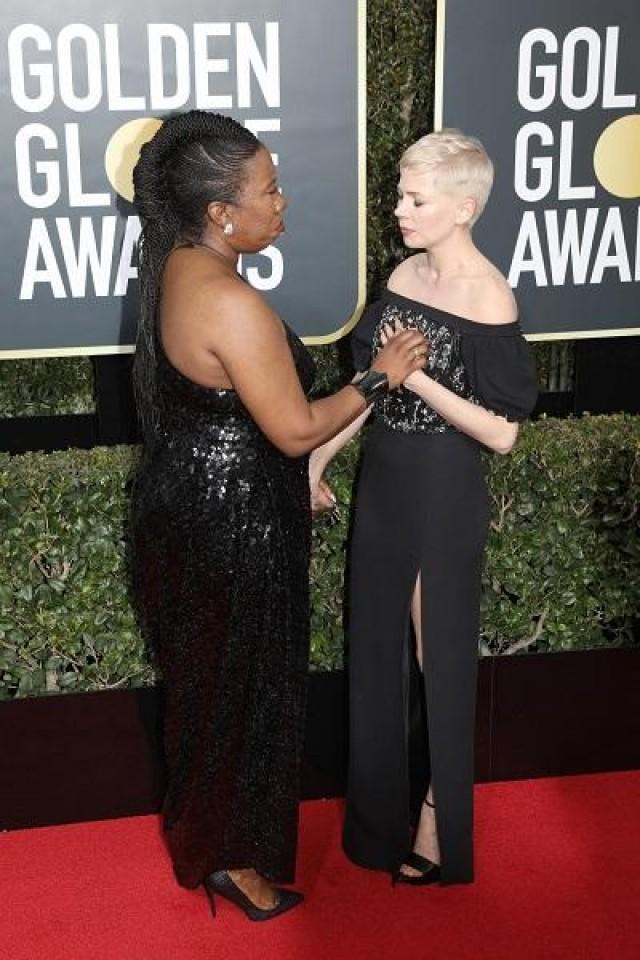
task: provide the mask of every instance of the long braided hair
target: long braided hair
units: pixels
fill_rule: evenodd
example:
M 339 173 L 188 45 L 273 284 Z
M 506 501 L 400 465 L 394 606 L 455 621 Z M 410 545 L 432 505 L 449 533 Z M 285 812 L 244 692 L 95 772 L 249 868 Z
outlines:
M 144 439 L 151 439 L 158 426 L 158 405 L 156 363 L 157 319 L 161 274 L 167 256 L 177 242 L 200 242 L 206 223 L 207 206 L 212 202 L 232 203 L 236 201 L 244 181 L 246 163 L 261 149 L 261 143 L 251 132 L 230 117 L 199 110 L 194 110 L 167 118 L 151 140 L 142 147 L 139 159 L 133 172 L 134 202 L 142 227 L 138 249 L 138 263 L 141 304 L 133 376 L 135 398 Z

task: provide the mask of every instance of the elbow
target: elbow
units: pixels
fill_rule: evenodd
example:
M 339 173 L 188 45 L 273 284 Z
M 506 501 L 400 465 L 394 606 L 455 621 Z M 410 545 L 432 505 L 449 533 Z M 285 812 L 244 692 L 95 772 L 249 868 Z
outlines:
M 287 458 L 295 459 L 303 456 L 309 453 L 312 448 L 308 444 L 289 442 L 280 446 L 281 451 Z
M 519 427 L 517 423 L 511 423 L 504 420 L 504 429 L 502 429 L 491 445 L 491 449 L 496 453 L 500 455 L 506 455 L 510 453 L 514 447 L 517 439 Z
M 301 457 L 311 452 L 315 445 L 309 438 L 302 435 L 290 435 L 271 440 L 274 444 L 286 457 L 293 459 Z
M 492 448 L 494 452 L 500 455 L 506 455 L 510 453 L 514 446 L 514 442 L 502 442 L 494 444 Z

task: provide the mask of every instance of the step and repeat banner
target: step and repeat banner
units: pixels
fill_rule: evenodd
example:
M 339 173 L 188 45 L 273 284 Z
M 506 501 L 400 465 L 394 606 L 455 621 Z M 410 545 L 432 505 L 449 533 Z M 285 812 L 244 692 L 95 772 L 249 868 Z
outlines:
M 62 0 L 48 5 L 28 0 L 4 0 L 0 14 L 0 250 L 0 357 L 129 352 L 135 340 L 137 309 L 136 245 L 141 227 L 132 204 L 131 172 L 142 143 L 151 136 L 164 116 L 196 107 L 230 114 L 254 131 L 271 150 L 290 204 L 286 217 L 287 233 L 273 246 L 241 262 L 240 270 L 307 342 L 328 342 L 340 336 L 354 323 L 365 296 L 365 205 L 364 164 L 365 0 L 183 0 L 138 0 L 133 4 L 124 0 Z
M 640 334 L 640 56 L 640 3 L 636 0 L 579 0 L 537 0 L 533 5 L 503 0 L 439 0 L 438 15 L 437 85 L 435 127 L 454 126 L 481 138 L 497 167 L 493 195 L 475 230 L 480 246 L 508 277 L 518 299 L 523 327 L 531 339 L 570 338 Z

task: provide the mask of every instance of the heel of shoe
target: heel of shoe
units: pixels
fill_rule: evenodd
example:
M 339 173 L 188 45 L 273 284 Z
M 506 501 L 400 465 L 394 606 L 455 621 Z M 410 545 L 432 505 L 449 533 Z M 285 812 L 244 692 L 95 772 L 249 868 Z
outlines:
M 205 892 L 209 901 L 211 912 L 212 918 L 216 918 L 216 909 L 215 894 L 213 890 L 211 889 L 207 883 L 204 884 Z
M 227 871 L 216 871 L 208 876 L 205 882 L 205 888 L 209 897 L 213 914 L 215 917 L 215 908 L 214 895 L 216 894 L 231 902 L 241 909 L 248 918 L 253 921 L 267 921 L 292 909 L 303 901 L 303 896 L 296 891 L 275 887 L 274 891 L 277 897 L 275 905 L 269 908 L 260 908 L 235 884 Z

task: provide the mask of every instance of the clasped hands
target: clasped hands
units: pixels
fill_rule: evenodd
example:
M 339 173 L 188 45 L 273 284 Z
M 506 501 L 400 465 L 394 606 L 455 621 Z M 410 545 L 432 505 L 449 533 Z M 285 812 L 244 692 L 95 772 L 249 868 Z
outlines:
M 422 368 L 411 372 L 403 381 L 402 386 L 414 392 L 416 385 L 420 382 L 420 378 L 424 377 L 424 367 L 427 364 L 429 355 L 429 341 L 425 340 L 424 346 L 420 348 L 416 348 L 416 359 L 422 358 Z M 380 335 L 381 344 L 383 348 L 396 336 L 409 329 L 415 328 L 405 327 L 398 319 L 392 324 L 387 323 L 383 325 Z

